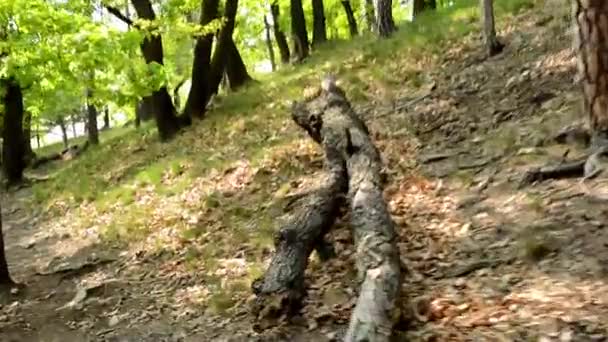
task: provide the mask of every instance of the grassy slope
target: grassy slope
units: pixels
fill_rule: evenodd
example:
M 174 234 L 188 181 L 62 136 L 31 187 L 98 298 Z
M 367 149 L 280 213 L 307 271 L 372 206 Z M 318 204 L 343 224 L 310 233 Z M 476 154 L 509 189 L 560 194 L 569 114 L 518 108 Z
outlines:
M 51 167 L 53 179 L 34 185 L 32 206 L 41 207 L 52 216 L 63 216 L 75 230 L 96 227 L 101 240 L 112 245 L 136 245 L 140 248 L 183 251 L 188 265 L 208 270 L 209 283 L 219 283 L 220 279 L 212 273 L 224 259 L 243 253 L 249 265 L 222 288 L 247 293 L 249 281 L 261 273 L 263 260 L 271 246 L 275 218 L 280 214 L 280 199 L 288 193 L 296 191 L 294 180 L 301 180 L 319 168 L 313 161 L 320 157 L 320 152 L 291 122 L 288 107 L 289 100 L 297 100 L 304 88 L 317 83 L 320 76 L 327 72 L 337 73 L 353 102 L 389 102 L 426 83 L 424 71 L 434 67 L 435 56 L 446 50 L 446 45 L 478 29 L 477 1 L 459 1 L 458 8 L 447 9 L 419 18 L 416 24 L 404 23 L 392 39 L 380 41 L 369 35 L 350 41 L 329 43 L 300 66 L 289 66 L 274 74 L 260 78 L 258 83 L 220 100 L 216 109 L 203 122 L 198 122 L 169 144 L 158 143 L 153 127 L 146 125 L 138 131 L 120 129 L 120 134 L 108 134 L 100 146 L 92 149 L 75 161 Z M 499 20 L 529 6 L 530 0 L 512 0 L 496 2 Z M 220 309 L 232 303 L 219 291 L 214 301 Z

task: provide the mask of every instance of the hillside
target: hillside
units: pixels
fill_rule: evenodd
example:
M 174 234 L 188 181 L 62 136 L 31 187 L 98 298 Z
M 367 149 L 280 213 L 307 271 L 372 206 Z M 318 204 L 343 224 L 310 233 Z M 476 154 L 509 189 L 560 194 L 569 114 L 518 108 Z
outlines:
M 419 19 L 415 25 L 403 23 L 394 37 L 380 42 L 370 36 L 347 42 L 330 42 L 302 64 L 285 68 L 228 97 L 218 99 L 208 116 L 170 142 L 162 145 L 151 127 L 108 132 L 101 144 L 73 161 L 59 162 L 28 174 L 44 180 L 4 195 L 3 217 L 10 266 L 16 279 L 28 285 L 0 306 L 0 340 L 17 341 L 326 341 L 340 338 L 358 291 L 351 232 L 345 223 L 329 233 L 338 256 L 322 264 L 315 254 L 307 272 L 308 295 L 301 315 L 270 328 L 253 324 L 248 309 L 251 282 L 262 274 L 273 252 L 273 234 L 290 199 L 313 184 L 321 171 L 322 151 L 292 123 L 288 104 L 327 72 L 334 72 L 367 125 L 386 162 L 389 184 L 384 194 L 398 228 L 401 259 L 408 270 L 402 290 L 405 317 L 402 337 L 414 341 L 525 341 L 529 340 L 598 341 L 608 339 L 608 306 L 606 213 L 601 200 L 582 190 L 579 180 L 548 181 L 521 187 L 519 181 L 527 169 L 581 153 L 576 147 L 555 144 L 551 139 L 561 128 L 579 120 L 579 89 L 573 85 L 574 63 L 567 26 L 556 10 L 522 1 L 496 2 L 499 33 L 507 47 L 501 55 L 488 59 L 481 53 L 475 0 Z

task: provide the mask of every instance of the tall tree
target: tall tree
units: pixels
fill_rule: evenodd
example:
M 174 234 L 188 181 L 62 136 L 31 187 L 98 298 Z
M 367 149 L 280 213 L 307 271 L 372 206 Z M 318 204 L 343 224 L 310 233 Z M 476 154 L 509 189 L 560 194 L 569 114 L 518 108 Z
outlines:
M 3 101 L 4 105 L 4 115 L 2 135 L 3 139 L 2 150 L 2 165 L 4 176 L 6 177 L 8 184 L 15 184 L 21 182 L 25 165 L 25 156 L 23 126 L 23 115 L 24 111 L 23 102 L 23 96 L 21 87 L 16 79 L 11 77 L 2 82 L 5 89 Z
M 99 144 L 97 116 L 98 116 L 98 112 L 96 107 L 93 101 L 93 92 L 90 88 L 87 91 L 87 126 L 88 140 L 90 144 L 95 145 Z
M 493 0 L 481 0 L 482 21 L 483 33 L 484 40 L 487 53 L 490 57 L 500 53 L 503 49 L 504 45 L 498 40 L 495 29 L 495 24 L 493 4 Z
M 313 18 L 313 38 L 312 43 L 313 47 L 317 46 L 323 42 L 327 41 L 326 27 L 326 23 L 324 7 L 323 0 L 312 0 Z
M 33 151 L 31 143 L 32 135 L 31 136 L 32 124 L 32 114 L 28 111 L 24 111 L 24 120 L 23 124 L 24 134 L 24 153 L 27 164 L 35 158 L 35 154 Z
M 349 0 L 342 0 L 341 3 L 345 11 L 345 13 L 347 17 L 349 28 L 349 30 L 351 38 L 357 36 L 358 34 L 358 29 L 356 19 L 351 4 Z
M 211 55 L 213 40 L 213 32 L 209 32 L 197 38 L 194 50 L 194 56 L 192 68 L 191 88 L 184 109 L 184 115 L 191 117 L 196 116 L 203 117 L 207 103 L 210 97 L 208 89 L 209 75 L 211 71 Z M 219 0 L 201 0 L 201 12 L 199 24 L 205 26 L 218 17 L 218 10 Z
M 110 119 L 109 110 L 108 106 L 105 106 L 104 109 L 104 114 L 103 119 L 104 123 L 102 129 L 103 130 L 109 129 L 110 127 Z
M 286 37 L 284 33 L 281 29 L 279 21 L 280 19 L 280 8 L 278 2 L 274 1 L 271 5 L 271 12 L 273 24 L 273 29 L 275 38 L 279 51 L 281 58 L 281 63 L 285 64 L 289 63 L 290 59 L 290 52 Z
M 151 94 L 151 100 L 158 129 L 161 140 L 166 140 L 170 139 L 178 132 L 179 128 L 178 118 L 166 85 L 165 84 Z M 162 38 L 159 32 L 150 32 L 144 39 L 141 45 L 141 49 L 146 63 L 164 65 Z M 150 0 L 130 0 L 139 18 L 151 21 L 155 20 L 156 16 Z
M 274 49 L 271 36 L 271 28 L 266 15 L 263 16 L 263 17 L 265 33 L 265 41 L 267 46 L 268 54 L 269 59 L 271 64 L 271 69 L 272 71 L 276 71 L 276 61 Z
M 392 0 L 376 0 L 375 5 L 376 3 L 375 14 L 376 14 L 374 31 L 381 37 L 389 37 L 396 29 L 392 13 Z
M 295 61 L 299 62 L 306 58 L 309 54 L 309 44 L 305 18 L 301 0 L 290 0 L 291 27 L 291 31 L 293 43 L 293 52 Z
M 228 81 L 229 86 L 231 90 L 235 90 L 246 84 L 248 82 L 252 80 L 252 79 L 248 72 L 236 45 L 232 38 L 228 43 L 228 51 L 227 62 L 225 70 Z
M 585 114 L 589 119 L 590 127 L 592 131 L 592 147 L 608 147 L 608 64 L 604 61 L 608 61 L 608 3 L 603 0 L 573 0 L 573 15 L 575 31 L 574 38 L 578 61 L 578 72 L 581 80 L 583 93 L 583 109 Z
M 208 83 L 208 94 L 209 98 L 204 99 L 206 104 L 210 97 L 211 96 L 217 93 L 225 71 L 227 59 L 229 56 L 229 50 L 234 44 L 232 37 L 235 25 L 235 21 L 238 5 L 238 0 L 226 0 L 224 15 L 224 25 L 217 36 L 217 42 L 212 56 L 210 75 Z
M 10 286 L 15 284 L 10 275 L 10 274 L 6 257 L 4 238 L 3 235 L 2 222 L 1 207 L 0 210 L 0 286 Z

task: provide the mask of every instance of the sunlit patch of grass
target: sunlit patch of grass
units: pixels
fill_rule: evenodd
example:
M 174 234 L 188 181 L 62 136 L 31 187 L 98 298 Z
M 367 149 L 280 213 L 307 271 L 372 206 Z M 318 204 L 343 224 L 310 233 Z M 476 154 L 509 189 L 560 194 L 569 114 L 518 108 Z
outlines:
M 125 206 L 130 204 L 134 202 L 135 198 L 136 190 L 132 187 L 121 186 L 113 188 L 107 192 L 100 196 L 100 197 L 96 202 L 98 210 L 102 212 L 109 210 L 117 206 Z

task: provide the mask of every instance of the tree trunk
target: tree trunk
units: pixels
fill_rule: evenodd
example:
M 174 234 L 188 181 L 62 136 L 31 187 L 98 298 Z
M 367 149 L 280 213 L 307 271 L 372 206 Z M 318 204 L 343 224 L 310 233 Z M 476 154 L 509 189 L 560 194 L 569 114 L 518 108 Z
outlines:
M 106 106 L 104 109 L 104 117 L 103 115 L 104 124 L 102 130 L 106 130 L 110 128 L 110 123 L 109 108 Z
M 36 125 L 36 138 L 37 148 L 39 149 L 41 146 L 40 131 L 40 127 L 38 123 Z
M 362 0 L 362 9 L 363 21 L 367 23 L 367 27 L 370 32 L 373 32 L 375 28 L 375 21 L 376 23 L 375 14 L 375 7 L 373 1 L 374 0 Z
M 324 11 L 324 7 L 323 0 L 312 0 L 313 16 L 313 39 L 312 43 L 313 47 L 315 47 L 324 42 L 327 41 L 326 28 L 326 21 Z
M 87 126 L 88 140 L 91 145 L 95 145 L 99 144 L 98 129 L 98 125 L 97 120 L 98 112 L 95 106 L 92 102 L 92 97 L 93 95 L 90 89 L 87 92 Z
M 73 114 L 70 114 L 71 128 L 72 128 L 73 138 L 77 137 L 77 131 L 76 126 L 77 120 L 77 116 Z
M 249 74 L 236 45 L 231 38 L 228 43 L 228 55 L 226 67 L 226 75 L 228 80 L 229 86 L 232 91 L 236 90 L 244 85 L 248 82 L 252 80 L 251 76 Z
M 413 17 L 415 18 L 420 14 L 426 10 L 431 9 L 436 9 L 436 1 L 434 0 L 414 0 L 413 3 Z
M 376 0 L 376 5 L 375 12 L 376 14 L 374 31 L 381 37 L 385 38 L 390 36 L 396 29 L 392 13 L 392 0 Z
M 13 285 L 15 284 L 10 275 L 7 261 L 6 256 L 4 239 L 3 235 L 2 222 L 1 207 L 0 209 L 0 285 L 7 286 Z
M 58 121 L 58 124 L 62 133 L 62 141 L 65 149 L 67 149 L 69 146 L 69 139 L 68 137 L 66 124 L 64 119 L 62 118 L 61 117 Z
M 184 110 L 184 115 L 191 117 L 197 116 L 203 118 L 207 104 L 211 95 L 208 90 L 208 86 L 211 67 L 211 55 L 214 33 L 209 33 L 197 38 L 194 50 L 194 54 L 192 70 L 191 86 Z M 200 25 L 204 26 L 218 17 L 218 0 L 201 0 L 201 6 Z
M 26 164 L 28 164 L 35 158 L 35 154 L 33 151 L 31 142 L 32 136 L 31 137 L 32 123 L 32 116 L 29 111 L 24 113 L 25 114 L 24 121 L 24 152 L 26 160 Z
M 179 91 L 180 91 L 181 87 L 185 84 L 186 80 L 187 79 L 184 79 L 179 82 L 174 89 L 173 92 L 174 105 L 176 109 L 178 112 L 181 106 L 181 99 Z
M 6 177 L 8 184 L 14 184 L 18 183 L 22 180 L 23 172 L 25 166 L 25 156 L 23 126 L 23 116 L 24 112 L 22 91 L 20 86 L 14 78 L 9 78 L 5 83 L 4 106 L 3 142 L 2 155 L 2 165 L 5 178 Z
M 353 110 L 342 89 L 338 88 L 333 80 L 325 80 L 321 92 L 313 97 L 292 107 L 292 117 L 298 126 L 306 130 L 311 138 L 322 146 L 325 151 L 327 175 L 325 185 L 312 193 L 275 237 L 275 254 L 266 273 L 252 284 L 256 297 L 253 308 L 257 319 L 266 318 L 268 314 L 292 313 L 303 297 L 303 277 L 309 255 L 315 247 L 323 245 L 323 236 L 335 219 L 339 205 L 332 202 L 331 198 L 340 198 L 346 189 L 351 212 L 350 221 L 356 247 L 356 264 L 361 286 L 357 303 L 352 313 L 349 327 L 344 340 L 348 342 L 355 341 L 390 341 L 401 285 L 401 269 L 399 253 L 396 243 L 397 235 L 383 195 L 384 178 L 380 154 L 371 139 L 366 125 Z M 348 179 L 348 186 L 343 182 Z
M 208 92 L 209 96 L 217 94 L 222 78 L 227 67 L 227 59 L 232 58 L 234 44 L 232 37 L 238 5 L 238 0 L 227 0 L 225 6 L 224 19 L 226 20 L 218 35 L 211 63 L 211 69 Z
M 293 50 L 295 62 L 299 62 L 306 58 L 309 54 L 309 44 L 304 13 L 301 0 L 291 0 L 290 4 L 291 24 L 291 31 L 293 43 Z
M 482 15 L 483 35 L 487 53 L 489 56 L 493 56 L 499 53 L 503 50 L 504 45 L 497 39 L 495 28 L 494 12 L 493 7 L 493 0 L 481 0 Z
M 357 24 L 353 10 L 350 1 L 346 0 L 347 1 L 341 1 L 341 2 L 343 6 L 347 17 L 349 28 L 351 38 L 357 36 L 358 34 L 358 29 Z
M 573 3 L 573 14 L 575 30 L 574 38 L 578 61 L 578 73 L 581 80 L 584 100 L 583 105 L 583 112 L 588 116 L 592 135 L 591 143 L 593 147 L 608 146 L 608 63 L 604 62 L 608 60 L 608 2 L 597 0 L 586 1 L 576 0 Z
M 265 39 L 268 51 L 268 54 L 271 65 L 271 69 L 272 71 L 276 71 L 276 60 L 271 35 L 271 28 L 266 15 L 265 14 L 263 18 L 265 30 Z
M 179 130 L 179 123 L 174 106 L 166 86 L 163 86 L 159 89 L 154 91 L 151 96 L 152 101 L 154 108 L 153 108 L 160 139 L 164 141 L 171 139 Z M 164 66 L 163 57 L 163 52 L 162 39 L 159 33 L 147 35 L 141 45 L 142 53 L 147 64 L 157 63 Z M 156 17 L 150 0 L 131 0 L 133 6 L 139 18 L 154 21 Z
M 271 6 L 271 13 L 273 21 L 273 28 L 274 32 L 275 40 L 279 49 L 282 64 L 286 64 L 290 62 L 290 52 L 287 40 L 285 35 L 283 31 L 281 30 L 279 22 L 280 18 L 280 10 L 278 2 L 274 1 Z

